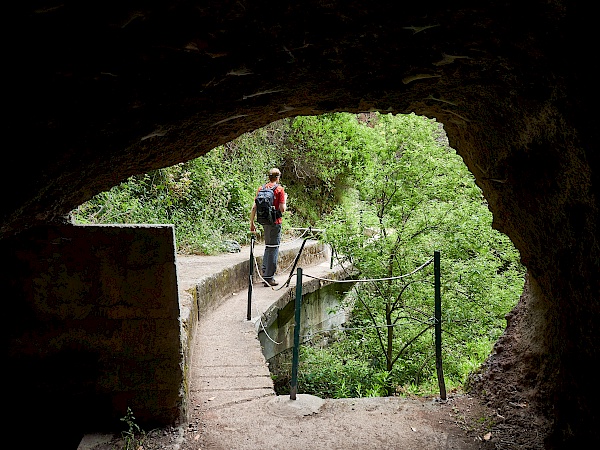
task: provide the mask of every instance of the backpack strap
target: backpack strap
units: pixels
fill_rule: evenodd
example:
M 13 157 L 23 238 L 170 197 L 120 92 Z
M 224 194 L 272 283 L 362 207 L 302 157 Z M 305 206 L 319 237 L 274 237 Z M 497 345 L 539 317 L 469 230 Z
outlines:
M 274 193 L 275 189 L 280 185 L 276 183 L 271 187 L 269 189 L 273 190 Z M 266 184 L 267 184 L 269 183 L 265 183 L 261 188 L 261 189 L 265 189 L 266 188 Z

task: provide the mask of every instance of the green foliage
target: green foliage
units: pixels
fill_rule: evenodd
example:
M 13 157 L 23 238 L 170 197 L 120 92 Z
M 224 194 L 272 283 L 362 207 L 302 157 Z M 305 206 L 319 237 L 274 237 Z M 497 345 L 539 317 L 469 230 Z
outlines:
M 305 393 L 317 393 L 321 396 L 331 398 L 353 398 L 383 396 L 386 391 L 385 387 L 387 376 L 386 372 L 378 371 L 371 363 L 360 358 L 354 353 L 345 348 L 334 343 L 332 347 L 325 349 L 321 349 L 308 346 L 300 346 L 300 356 L 301 360 L 298 373 L 298 391 Z
M 128 406 L 126 414 L 123 418 L 119 419 L 127 425 L 127 429 L 122 432 L 122 436 L 124 443 L 123 450 L 138 450 L 143 447 L 144 442 L 146 437 L 146 433 L 139 427 L 135 421 L 135 418 L 130 408 Z
M 514 306 L 522 290 L 524 270 L 519 263 L 519 255 L 507 237 L 491 229 L 492 217 L 485 200 L 460 157 L 448 146 L 442 126 L 436 121 L 413 115 L 396 116 L 373 113 L 365 114 L 331 114 L 280 120 L 210 151 L 204 157 L 134 177 L 88 201 L 73 212 L 74 220 L 81 223 L 174 223 L 178 252 L 211 254 L 224 251 L 227 240 L 248 241 L 248 216 L 257 187 L 266 181 L 266 172 L 271 166 L 282 169 L 282 181 L 289 195 L 285 226 L 325 228 L 324 241 L 333 245 L 337 253 L 350 259 L 365 279 L 393 277 L 411 272 L 440 249 L 442 258 L 443 357 L 447 388 L 460 388 L 468 373 L 479 366 L 506 325 L 504 315 Z M 353 314 L 344 338 L 323 350 L 304 348 L 298 389 L 330 397 L 434 392 L 437 387 L 434 355 L 432 319 L 433 303 L 432 265 L 403 280 L 358 285 L 352 297 Z
M 461 160 L 444 141 L 441 126 L 434 121 L 412 115 L 404 116 L 377 116 L 370 123 L 377 148 L 364 163 L 354 183 L 356 187 L 318 226 L 326 229 L 325 241 L 333 245 L 338 252 L 348 257 L 365 279 L 396 277 L 410 272 L 430 258 L 436 249 L 442 253 L 443 342 L 445 378 L 450 386 L 460 386 L 470 371 L 481 364 L 505 326 L 504 316 L 515 304 L 522 290 L 524 270 L 519 263 L 519 256 L 509 240 L 491 228 L 492 216 L 480 191 Z M 354 352 L 361 361 L 371 361 L 375 372 L 390 374 L 386 381 L 387 392 L 414 392 L 420 389 L 434 389 L 436 379 L 433 336 L 433 287 L 432 266 L 402 280 L 358 284 L 353 299 L 353 316 L 349 327 L 360 331 L 348 331 L 345 339 L 331 349 L 344 354 Z M 351 348 L 359 342 L 359 348 Z
M 297 213 L 307 224 L 315 224 L 323 214 L 329 212 L 341 199 L 354 178 L 354 174 L 364 165 L 364 161 L 373 150 L 375 143 L 364 127 L 359 126 L 356 116 L 349 114 L 328 114 L 320 116 L 308 116 L 296 117 L 292 123 L 291 127 L 288 147 L 281 164 L 290 184 L 290 197 L 301 198 L 303 202 L 298 202 Z
M 249 213 L 257 187 L 266 181 L 266 174 L 269 168 L 278 164 L 278 149 L 285 133 L 284 123 L 278 123 L 245 135 L 225 145 L 215 148 L 203 157 L 138 176 L 134 176 L 108 191 L 101 193 L 72 212 L 73 219 L 79 223 L 129 223 L 174 224 L 178 253 L 211 254 L 226 251 L 227 240 L 235 240 L 243 244 L 249 241 Z

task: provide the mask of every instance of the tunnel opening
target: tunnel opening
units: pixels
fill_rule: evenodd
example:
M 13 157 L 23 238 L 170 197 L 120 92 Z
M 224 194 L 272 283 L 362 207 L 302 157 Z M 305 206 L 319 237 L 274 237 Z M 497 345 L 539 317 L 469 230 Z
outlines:
M 501 219 L 504 220 L 505 220 L 505 218 Z M 492 181 L 493 181 L 493 180 L 492 179 Z M 496 198 L 496 200 L 497 200 L 497 199 Z M 507 365 L 507 367 L 508 367 L 508 366 Z
M 60 223 L 70 209 L 129 176 L 194 158 L 242 133 L 291 114 L 318 114 L 336 109 L 356 112 L 374 110 L 403 113 L 413 111 L 445 122 L 450 139 L 478 181 L 494 213 L 495 226 L 512 238 L 528 270 L 528 296 L 509 322 L 510 333 L 521 338 L 505 349 L 515 359 L 486 368 L 490 383 L 509 372 L 539 394 L 535 401 L 554 421 L 554 444 L 560 448 L 598 438 L 599 417 L 593 398 L 594 384 L 586 368 L 598 362 L 599 285 L 598 176 L 597 128 L 594 121 L 595 99 L 589 92 L 595 72 L 588 70 L 589 59 L 574 50 L 593 40 L 593 20 L 584 4 L 537 1 L 525 9 L 521 3 L 492 2 L 487 4 L 427 2 L 400 6 L 396 2 L 344 5 L 337 2 L 295 3 L 274 8 L 267 2 L 224 8 L 220 2 L 209 2 L 200 9 L 188 2 L 168 2 L 137 9 L 125 4 L 37 6 L 25 5 L 12 16 L 22 39 L 15 39 L 13 84 L 18 91 L 9 128 L 20 136 L 19 149 L 7 154 L 8 167 L 18 168 L 7 175 L 8 195 L 2 207 L 1 237 L 7 241 L 33 226 Z M 512 397 L 508 392 L 488 397 L 498 408 Z
M 244 222 L 251 202 L 254 189 L 263 180 L 255 178 L 252 183 L 243 182 L 232 172 L 231 167 L 245 167 L 249 164 L 255 164 L 251 172 L 260 177 L 264 176 L 265 168 L 275 165 L 281 166 L 285 172 L 296 172 L 297 177 L 293 192 L 295 197 L 305 194 L 310 189 L 303 189 L 302 180 L 315 181 L 310 178 L 315 176 L 313 167 L 304 168 L 287 154 L 282 154 L 282 149 L 290 144 L 286 139 L 291 134 L 290 127 L 292 120 L 286 119 L 245 135 L 188 164 L 182 163 L 161 173 L 157 172 L 133 178 L 111 194 L 111 198 L 117 203 L 136 206 L 136 202 L 132 201 L 139 192 L 134 183 L 144 187 L 156 198 L 148 200 L 148 205 L 157 205 L 160 200 L 171 206 L 175 200 L 199 192 L 198 186 L 209 186 L 212 195 L 234 200 L 230 220 L 222 221 L 217 214 L 213 222 L 238 220 Z M 504 317 L 515 305 L 522 291 L 523 281 L 522 267 L 515 273 L 509 258 L 518 259 L 518 254 L 512 245 L 503 238 L 495 238 L 502 245 L 496 248 L 492 245 L 486 252 L 494 253 L 498 259 L 496 271 L 499 276 L 505 273 L 513 278 L 511 286 L 502 296 L 513 300 L 505 301 L 502 307 L 496 305 L 488 307 L 480 304 L 479 308 L 493 315 L 499 323 L 479 342 L 471 347 L 471 351 L 477 354 L 476 362 L 470 362 L 470 369 L 475 370 L 491 352 L 493 344 L 504 330 Z M 83 220 L 90 219 L 102 221 L 98 215 L 103 211 L 116 211 L 116 215 L 107 215 L 106 218 L 115 217 L 122 219 L 127 217 L 120 205 L 109 206 L 110 199 L 106 197 L 101 201 L 91 201 L 90 205 L 81 207 L 74 211 L 75 220 Z M 459 251 L 465 252 L 467 257 L 474 257 L 477 253 L 468 245 L 475 247 L 480 245 L 476 232 L 479 227 L 488 227 L 486 233 L 491 231 L 491 214 L 485 221 L 474 212 L 465 216 L 466 220 L 476 222 L 473 229 L 474 235 L 468 239 L 470 243 Z M 363 113 L 353 116 L 356 123 L 373 130 L 378 121 L 376 113 Z M 436 143 L 454 154 L 454 160 L 460 160 L 455 154 L 455 150 L 450 148 L 441 124 L 437 124 L 435 139 Z M 456 190 L 465 188 L 478 190 L 471 175 L 467 178 L 460 178 L 456 186 L 446 188 Z M 246 244 L 247 235 L 227 235 L 219 231 L 211 236 L 229 243 L 236 237 L 242 244 Z M 327 192 L 330 197 L 339 199 L 340 192 L 352 190 L 343 180 Z M 260 155 L 257 159 L 265 167 L 260 167 L 256 161 L 252 162 L 248 157 L 260 153 L 255 149 L 269 147 L 269 151 Z M 310 218 L 310 214 L 298 214 L 299 220 L 288 225 L 307 226 L 306 220 Z M 208 207 L 194 206 L 194 210 L 214 211 L 214 197 L 208 197 Z M 167 213 L 163 217 L 177 223 L 186 218 L 173 213 L 170 218 Z M 456 375 L 453 385 L 461 385 L 466 381 L 464 371 L 460 376 Z M 473 292 L 459 294 L 469 303 L 477 293 Z M 148 206 L 141 205 L 139 218 L 148 217 Z M 311 206 L 293 200 L 293 208 L 306 209 Z M 337 136 L 340 141 L 340 146 L 346 145 L 347 136 Z M 479 192 L 477 199 L 487 209 L 487 204 Z M 205 173 L 199 175 L 191 172 L 203 170 L 213 176 L 208 178 Z M 194 251 L 192 245 L 186 245 L 184 253 Z M 514 253 L 513 257 L 502 257 L 503 252 Z M 365 226 L 364 232 L 374 232 L 373 227 Z M 460 276 L 474 277 L 468 270 Z M 353 211 L 356 216 L 363 213 L 358 208 Z M 228 204 L 220 204 L 223 210 L 227 210 Z M 213 249 L 224 251 L 217 245 L 212 245 Z M 246 153 L 252 145 L 256 146 L 252 152 Z M 319 222 L 311 222 L 310 226 L 319 226 Z M 248 185 L 252 186 L 244 192 L 239 192 Z M 157 206 L 168 213 L 168 207 Z M 325 201 L 318 208 L 327 208 Z M 315 159 L 317 155 L 311 153 L 309 158 Z M 477 290 L 485 289 L 481 282 Z M 235 183 L 227 184 L 229 179 L 234 179 Z M 461 160 L 460 163 L 462 170 L 466 170 Z M 447 236 L 453 236 L 449 230 Z M 458 228 L 465 225 L 458 223 Z M 319 139 L 325 139 L 322 134 Z M 494 286 L 497 293 L 499 288 Z

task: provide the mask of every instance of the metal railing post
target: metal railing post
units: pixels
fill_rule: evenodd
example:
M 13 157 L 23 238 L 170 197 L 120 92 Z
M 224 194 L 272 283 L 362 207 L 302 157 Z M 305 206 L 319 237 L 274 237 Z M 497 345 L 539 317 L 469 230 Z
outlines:
M 254 246 L 255 238 L 254 233 L 251 237 L 250 255 L 249 268 L 248 294 L 247 315 L 247 320 L 250 321 L 251 319 L 251 307 L 253 288 L 254 259 Z
M 435 339 L 436 361 L 436 368 L 439 388 L 440 390 L 440 397 L 442 400 L 446 400 L 446 391 L 442 365 L 442 357 L 441 336 L 442 332 L 441 325 L 441 274 L 440 251 L 434 251 L 434 272 L 435 294 L 435 307 L 434 311 L 435 321 Z
M 299 349 L 300 333 L 300 319 L 301 313 L 302 291 L 302 268 L 297 268 L 297 276 L 295 308 L 294 342 L 292 360 L 292 371 L 290 387 L 290 400 L 296 400 L 298 380 Z
M 331 249 L 330 264 L 329 268 L 332 269 L 334 264 L 334 249 L 333 244 L 330 245 Z

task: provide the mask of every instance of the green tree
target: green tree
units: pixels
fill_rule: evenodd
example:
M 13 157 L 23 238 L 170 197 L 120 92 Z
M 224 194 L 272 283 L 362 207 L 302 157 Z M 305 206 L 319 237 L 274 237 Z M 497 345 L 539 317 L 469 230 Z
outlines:
M 432 256 L 435 249 L 442 251 L 444 282 L 444 333 L 447 372 L 456 384 L 460 383 L 468 371 L 481 361 L 504 324 L 504 315 L 517 300 L 522 286 L 523 271 L 518 262 L 518 255 L 506 237 L 491 228 L 491 215 L 483 198 L 472 177 L 456 153 L 444 143 L 442 126 L 421 116 L 379 116 L 372 132 L 382 137 L 372 140 L 379 145 L 361 170 L 365 177 L 356 181 L 357 191 L 352 199 L 337 208 L 321 226 L 326 228 L 326 239 L 341 254 L 348 256 L 365 279 L 389 278 L 357 288 L 352 328 L 362 328 L 361 333 L 351 333 L 350 338 L 362 341 L 361 353 L 388 374 L 387 392 L 392 393 L 396 385 L 433 377 L 433 346 L 431 340 L 433 297 L 431 267 L 413 276 L 396 280 L 390 279 L 410 272 Z
M 374 136 L 359 124 L 355 115 L 349 114 L 326 114 L 321 116 L 297 116 L 291 123 L 290 135 L 282 155 L 281 167 L 286 181 L 290 183 L 290 198 L 303 199 L 297 203 L 296 212 L 304 222 L 313 225 L 326 213 L 330 212 L 345 194 L 354 179 L 354 174 L 359 171 L 372 150 Z

